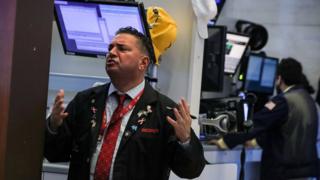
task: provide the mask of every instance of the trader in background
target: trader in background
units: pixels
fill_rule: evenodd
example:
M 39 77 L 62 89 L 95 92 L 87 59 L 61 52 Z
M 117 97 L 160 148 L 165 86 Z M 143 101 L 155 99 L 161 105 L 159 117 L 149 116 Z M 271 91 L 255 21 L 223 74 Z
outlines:
M 132 27 L 120 28 L 109 46 L 109 53 L 106 59 L 106 71 L 111 79 L 111 83 L 89 89 L 78 93 L 65 110 L 63 106 L 64 91 L 60 90 L 57 94 L 51 115 L 48 119 L 45 138 L 45 156 L 50 162 L 70 161 L 70 165 L 68 177 L 69 180 L 87 180 L 91 179 L 100 180 L 105 179 L 122 180 L 128 179 L 137 180 L 162 180 L 169 179 L 170 169 L 182 178 L 194 178 L 200 175 L 205 165 L 202 146 L 191 128 L 191 121 L 188 103 L 183 99 L 177 104 L 167 97 L 154 90 L 144 79 L 145 73 L 150 62 L 151 44 L 145 36 Z
M 276 96 L 266 103 L 263 109 L 253 115 L 253 128 L 246 133 L 229 134 L 218 140 L 211 142 L 223 149 L 234 148 L 237 144 L 257 142 L 263 150 L 262 155 L 260 173 L 261 180 L 285 180 L 299 178 L 306 179 L 310 177 L 317 177 L 317 147 L 316 149 L 318 120 L 317 110 L 314 101 L 307 91 L 301 86 L 302 68 L 301 64 L 293 58 L 282 59 L 278 67 L 278 76 L 276 82 L 277 87 L 282 93 Z M 256 137 L 256 141 L 247 141 Z

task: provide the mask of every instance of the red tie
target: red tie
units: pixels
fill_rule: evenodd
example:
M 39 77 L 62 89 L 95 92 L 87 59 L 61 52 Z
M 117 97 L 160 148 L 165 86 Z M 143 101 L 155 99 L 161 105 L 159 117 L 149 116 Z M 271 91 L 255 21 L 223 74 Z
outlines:
M 108 180 L 109 178 L 111 165 L 115 147 L 120 129 L 121 124 L 121 120 L 123 116 L 121 113 L 123 113 L 122 111 L 124 107 L 123 105 L 126 95 L 120 95 L 116 94 L 118 98 L 118 105 L 113 114 L 110 121 L 106 134 L 105 134 L 101 150 L 97 161 L 94 178 L 96 180 Z

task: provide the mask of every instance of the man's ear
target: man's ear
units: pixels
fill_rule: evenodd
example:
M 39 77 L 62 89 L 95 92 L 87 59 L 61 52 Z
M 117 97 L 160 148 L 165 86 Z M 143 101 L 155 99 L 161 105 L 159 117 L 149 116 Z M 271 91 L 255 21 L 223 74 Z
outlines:
M 144 71 L 147 69 L 150 62 L 150 60 L 148 56 L 143 56 L 145 57 L 141 58 L 139 65 L 139 70 Z

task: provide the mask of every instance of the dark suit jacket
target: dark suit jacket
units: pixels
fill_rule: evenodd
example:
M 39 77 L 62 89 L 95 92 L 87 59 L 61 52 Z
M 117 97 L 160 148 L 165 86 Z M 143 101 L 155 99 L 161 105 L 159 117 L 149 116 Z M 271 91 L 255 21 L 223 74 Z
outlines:
M 190 146 L 183 148 L 179 143 L 175 136 L 173 127 L 166 121 L 166 116 L 174 117 L 173 112 L 166 107 L 175 107 L 176 105 L 172 100 L 156 91 L 147 83 L 143 94 L 133 110 L 128 122 L 124 135 L 121 140 L 114 164 L 113 175 L 113 180 L 135 179 L 144 180 L 157 179 L 168 179 L 171 168 L 178 176 L 185 178 L 194 178 L 200 175 L 205 165 L 202 146 L 192 130 Z M 68 180 L 89 180 L 91 158 L 96 148 L 98 133 L 101 125 L 102 117 L 105 108 L 106 96 L 109 84 L 79 92 L 76 96 L 69 104 L 66 110 L 69 114 L 60 128 L 59 127 L 57 136 L 52 134 L 47 129 L 45 139 L 45 157 L 51 162 L 70 161 L 70 166 Z M 139 120 L 138 113 L 141 110 L 146 110 L 147 105 L 152 106 L 152 112 L 146 117 L 146 121 L 141 126 L 137 121 Z M 91 109 L 93 107 L 97 109 L 96 115 Z

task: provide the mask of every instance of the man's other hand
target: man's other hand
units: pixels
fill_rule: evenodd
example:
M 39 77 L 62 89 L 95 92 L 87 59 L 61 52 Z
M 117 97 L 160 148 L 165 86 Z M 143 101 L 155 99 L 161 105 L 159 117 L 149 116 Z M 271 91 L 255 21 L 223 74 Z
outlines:
M 179 101 L 178 106 L 177 108 L 173 108 L 174 114 L 176 118 L 176 120 L 172 119 L 171 117 L 167 116 L 167 121 L 174 127 L 176 136 L 181 141 L 179 142 L 184 143 L 190 140 L 191 132 L 191 126 L 192 120 L 190 116 L 190 109 L 188 103 L 182 98 L 180 102 Z

